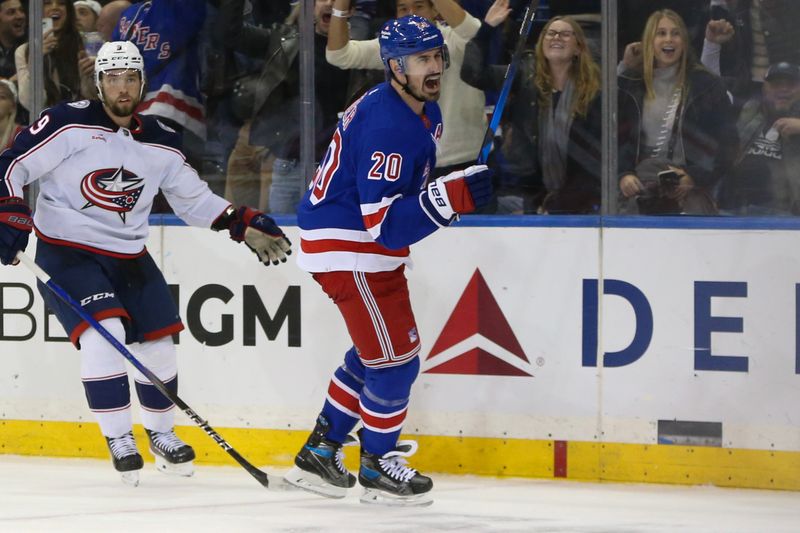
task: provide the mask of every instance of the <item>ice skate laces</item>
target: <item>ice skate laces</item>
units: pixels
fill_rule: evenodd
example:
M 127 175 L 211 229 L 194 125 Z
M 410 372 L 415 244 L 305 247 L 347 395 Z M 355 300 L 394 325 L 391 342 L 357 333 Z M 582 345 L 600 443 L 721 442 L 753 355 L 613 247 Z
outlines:
M 150 434 L 152 443 L 160 449 L 167 452 L 173 452 L 186 445 L 184 442 L 180 440 L 174 432 L 174 429 L 167 432 L 153 432 Z
M 109 446 L 113 455 L 117 459 L 121 459 L 128 456 L 138 454 L 138 452 L 132 432 L 129 432 L 119 437 L 113 438 L 109 438 Z
M 404 440 L 406 441 L 398 441 L 395 450 L 388 452 L 379 458 L 379 463 L 382 468 L 390 477 L 401 482 L 407 482 L 417 474 L 416 470 L 407 466 L 408 462 L 406 458 L 412 456 L 418 450 L 418 445 L 416 441 Z

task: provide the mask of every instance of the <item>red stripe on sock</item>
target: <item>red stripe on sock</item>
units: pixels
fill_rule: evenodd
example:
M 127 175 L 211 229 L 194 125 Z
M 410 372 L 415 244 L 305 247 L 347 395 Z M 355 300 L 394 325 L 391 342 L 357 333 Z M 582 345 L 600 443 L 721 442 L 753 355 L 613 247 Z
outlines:
M 372 415 L 362 410 L 360 412 L 363 424 L 377 429 L 389 429 L 402 424 L 406 417 L 407 409 L 403 409 L 400 413 L 386 418 Z
M 355 413 L 359 413 L 359 399 L 351 394 L 351 392 L 343 389 L 332 380 L 329 385 L 328 393 L 331 398 L 347 409 Z

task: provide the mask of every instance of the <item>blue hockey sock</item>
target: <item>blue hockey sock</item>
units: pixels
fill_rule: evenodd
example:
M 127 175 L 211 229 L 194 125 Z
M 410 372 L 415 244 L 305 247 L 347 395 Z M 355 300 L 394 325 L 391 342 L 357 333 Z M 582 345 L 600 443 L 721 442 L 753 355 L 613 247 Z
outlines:
M 360 412 L 364 428 L 361 435 L 362 449 L 373 454 L 382 455 L 394 449 L 406 417 L 411 385 L 415 380 L 419 370 L 419 361 L 417 357 L 402 366 L 378 369 L 367 369 L 365 383 L 360 400 Z
M 342 443 L 355 426 L 360 418 L 359 411 L 359 399 L 364 383 L 364 377 L 365 369 L 353 347 L 346 354 L 344 363 L 335 371 L 330 383 L 327 396 L 322 410 L 322 414 L 330 424 L 330 428 L 325 437 L 335 442 Z

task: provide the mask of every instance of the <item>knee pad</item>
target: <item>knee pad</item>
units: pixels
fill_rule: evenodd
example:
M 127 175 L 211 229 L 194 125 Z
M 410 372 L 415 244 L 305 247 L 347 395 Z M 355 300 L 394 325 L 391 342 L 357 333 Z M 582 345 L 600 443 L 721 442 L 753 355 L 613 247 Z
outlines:
M 83 380 L 93 380 L 122 375 L 126 375 L 125 361 L 124 356 L 99 333 L 91 327 L 80 336 L 81 376 Z M 124 346 L 125 340 L 125 330 L 120 318 L 116 317 L 102 320 L 98 322 Z
M 131 345 L 131 351 L 139 362 L 146 368 L 155 374 L 156 377 L 165 382 L 174 378 L 177 374 L 177 359 L 175 346 L 171 337 L 167 336 L 153 341 L 148 341 Z M 137 382 L 141 382 L 150 383 L 149 379 L 136 368 L 134 375 Z

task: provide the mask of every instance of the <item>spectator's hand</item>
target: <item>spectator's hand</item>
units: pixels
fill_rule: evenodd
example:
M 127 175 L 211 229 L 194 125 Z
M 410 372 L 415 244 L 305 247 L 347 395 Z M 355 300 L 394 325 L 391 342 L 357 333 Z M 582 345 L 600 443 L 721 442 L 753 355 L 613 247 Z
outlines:
M 637 69 L 643 64 L 642 49 L 642 42 L 631 42 L 625 48 L 622 63 L 629 69 Z
M 722 45 L 731 40 L 734 35 L 735 31 L 732 25 L 726 20 L 712 20 L 707 23 L 705 34 L 705 39 L 716 44 Z
M 490 7 L 486 14 L 484 20 L 489 26 L 496 27 L 505 21 L 512 10 L 509 6 L 509 0 L 496 0 Z
M 785 117 L 779 119 L 774 122 L 772 127 L 780 134 L 781 138 L 784 138 L 800 134 L 800 118 L 795 118 Z
M 678 174 L 679 178 L 678 184 L 673 194 L 669 195 L 671 197 L 678 200 L 682 200 L 686 197 L 690 190 L 695 187 L 695 181 L 687 174 L 685 170 L 679 167 L 675 167 L 670 165 L 669 168 Z
M 49 30 L 43 34 L 42 50 L 44 54 L 49 54 L 57 48 L 57 39 L 55 35 L 54 30 Z
M 93 77 L 94 73 L 94 59 L 88 56 L 84 50 L 81 50 L 78 55 L 78 64 L 79 70 L 81 77 Z
M 619 180 L 619 186 L 621 191 L 626 198 L 631 198 L 644 192 L 644 188 L 641 182 L 635 174 L 626 174 Z

